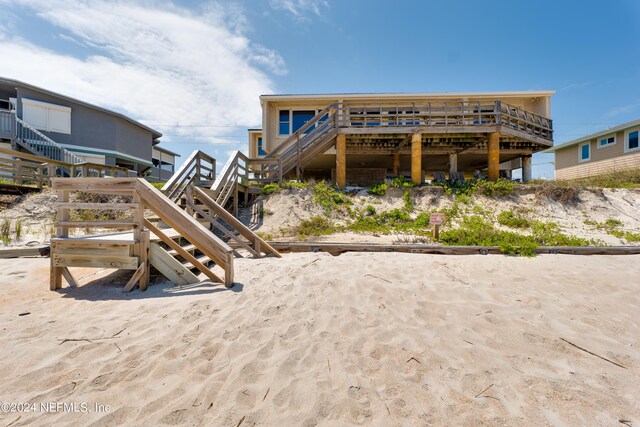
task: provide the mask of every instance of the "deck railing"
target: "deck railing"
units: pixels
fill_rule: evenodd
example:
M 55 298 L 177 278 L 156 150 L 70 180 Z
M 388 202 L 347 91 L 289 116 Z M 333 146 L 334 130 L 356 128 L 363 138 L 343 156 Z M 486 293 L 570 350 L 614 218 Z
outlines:
M 16 132 L 15 128 L 16 124 L 15 116 L 15 112 L 7 110 L 0 109 L 0 138 L 13 139 L 15 136 Z
M 165 184 L 162 188 L 162 192 L 168 196 L 171 200 L 176 201 L 180 199 L 183 195 L 186 187 L 190 185 L 202 185 L 209 186 L 216 178 L 216 159 L 199 150 L 194 150 L 181 166 Z
M 470 128 L 491 125 L 503 125 L 530 135 L 553 141 L 552 120 L 498 100 L 492 101 L 458 102 L 421 102 L 399 103 L 388 102 L 370 103 L 346 103 L 338 105 L 337 120 L 337 128 L 379 128 L 383 129 L 409 127 L 441 128 Z
M 44 134 L 22 120 L 16 116 L 15 118 L 16 124 L 16 132 L 15 137 L 17 143 L 39 155 L 50 159 L 72 164 L 83 163 L 83 160 L 60 145 Z

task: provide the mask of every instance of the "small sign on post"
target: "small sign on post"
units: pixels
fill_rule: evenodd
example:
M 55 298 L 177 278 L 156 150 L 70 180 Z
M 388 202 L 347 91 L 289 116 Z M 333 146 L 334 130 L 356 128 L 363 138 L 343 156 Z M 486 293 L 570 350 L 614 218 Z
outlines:
M 436 240 L 439 238 L 439 231 L 440 227 L 445 221 L 445 214 L 443 213 L 432 213 L 430 217 L 430 223 L 433 227 L 433 239 Z

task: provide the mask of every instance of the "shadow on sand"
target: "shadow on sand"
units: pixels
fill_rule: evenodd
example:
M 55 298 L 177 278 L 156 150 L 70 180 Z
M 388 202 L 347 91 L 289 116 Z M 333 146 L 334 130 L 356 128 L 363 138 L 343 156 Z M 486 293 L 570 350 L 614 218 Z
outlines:
M 162 276 L 152 276 L 150 285 L 144 293 L 136 288 L 127 294 L 121 291 L 133 273 L 123 270 L 117 270 L 107 275 L 88 282 L 79 277 L 81 285 L 77 288 L 64 287 L 57 291 L 65 298 L 72 298 L 78 300 L 98 301 L 119 300 L 132 300 L 214 294 L 221 292 L 242 292 L 244 284 L 236 283 L 230 288 L 226 288 L 223 284 L 205 280 L 195 284 L 178 286 L 168 281 Z

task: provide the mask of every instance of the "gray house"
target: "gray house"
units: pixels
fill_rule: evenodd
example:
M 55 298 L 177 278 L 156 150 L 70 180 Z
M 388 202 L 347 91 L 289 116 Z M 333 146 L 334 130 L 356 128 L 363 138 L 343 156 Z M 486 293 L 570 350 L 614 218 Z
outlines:
M 172 174 L 177 154 L 158 147 L 161 133 L 119 113 L 19 81 L 0 77 L 0 144 L 18 151 L 24 151 L 61 161 L 72 163 L 88 162 L 101 164 L 122 166 L 152 180 L 166 181 Z

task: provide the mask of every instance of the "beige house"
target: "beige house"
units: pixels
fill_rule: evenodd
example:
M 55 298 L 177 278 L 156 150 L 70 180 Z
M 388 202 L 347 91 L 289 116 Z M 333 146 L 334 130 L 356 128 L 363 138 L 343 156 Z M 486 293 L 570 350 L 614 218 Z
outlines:
M 639 143 L 640 127 L 640 119 L 564 143 L 544 151 L 546 153 L 555 153 L 555 179 L 573 179 L 591 176 L 628 169 L 640 168 L 640 147 Z
M 348 184 L 371 184 L 394 176 L 406 176 L 416 183 L 424 182 L 438 172 L 451 176 L 463 174 L 469 178 L 477 171 L 483 171 L 492 180 L 501 175 L 509 176 L 511 169 L 523 167 L 523 177 L 531 178 L 531 154 L 551 147 L 553 142 L 550 100 L 555 91 L 523 91 L 519 92 L 466 93 L 274 95 L 260 96 L 262 111 L 262 129 L 249 130 L 249 156 L 271 160 L 272 171 L 295 177 L 333 179 L 341 187 Z

